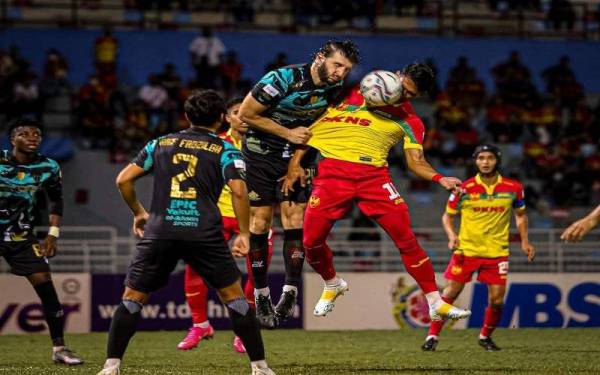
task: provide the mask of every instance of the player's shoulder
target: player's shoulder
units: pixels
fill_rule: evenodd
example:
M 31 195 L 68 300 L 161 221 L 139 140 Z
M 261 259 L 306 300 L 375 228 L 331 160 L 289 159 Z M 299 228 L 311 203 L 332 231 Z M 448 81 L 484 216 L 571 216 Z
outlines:
M 302 80 L 306 74 L 306 64 L 295 64 L 291 65 L 288 65 L 268 72 L 266 76 L 275 76 L 280 80 L 288 83 L 292 83 L 297 82 Z
M 522 185 L 520 181 L 517 180 L 512 178 L 508 178 L 503 176 L 502 179 L 502 185 L 508 188 L 512 188 L 516 190 L 518 190 L 522 189 Z
M 474 187 L 477 186 L 476 178 L 474 177 L 473 177 L 466 179 L 460 186 L 466 189 L 469 189 Z

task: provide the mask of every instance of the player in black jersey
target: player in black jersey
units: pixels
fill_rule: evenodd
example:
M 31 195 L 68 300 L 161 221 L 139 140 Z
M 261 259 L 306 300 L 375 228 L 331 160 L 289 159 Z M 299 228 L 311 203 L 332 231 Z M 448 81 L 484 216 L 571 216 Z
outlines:
M 122 301 L 113 317 L 108 338 L 107 360 L 99 375 L 119 375 L 120 363 L 130 339 L 135 332 L 141 309 L 152 293 L 166 284 L 178 261 L 182 259 L 211 286 L 217 289 L 220 298 L 227 307 L 236 334 L 243 341 L 251 361 L 252 374 L 269 375 L 274 373 L 267 367 L 259 325 L 245 298 L 240 281 L 240 273 L 232 255 L 245 256 L 249 249 L 249 208 L 246 185 L 244 181 L 245 167 L 239 151 L 213 133 L 221 125 L 226 103 L 213 89 L 194 92 L 186 101 L 184 107 L 191 128 L 150 141 L 117 178 L 117 185 L 123 198 L 134 215 L 133 230 L 141 239 L 129 267 Z M 233 205 L 240 231 L 230 251 L 222 235 L 222 219 L 216 203 L 225 183 L 231 188 Z M 154 174 L 154 188 L 150 212 L 146 211 L 137 198 L 135 188 L 135 181 L 149 173 Z
M 251 207 L 250 220 L 250 255 L 254 279 L 257 316 L 264 327 L 275 328 L 279 319 L 286 319 L 292 316 L 295 307 L 304 259 L 302 240 L 303 215 L 310 193 L 309 188 L 296 188 L 288 197 L 280 193 L 281 179 L 287 174 L 287 165 L 296 147 L 306 144 L 311 135 L 307 127 L 315 121 L 336 100 L 342 89 L 343 81 L 360 57 L 356 45 L 350 41 L 329 41 L 318 50 L 312 63 L 284 67 L 267 73 L 245 98 L 239 112 L 240 119 L 250 125 L 242 150 L 247 166 L 247 182 Z M 283 250 L 286 272 L 286 280 L 279 303 L 273 309 L 267 280 L 268 232 L 272 225 L 273 213 L 275 204 L 280 204 L 282 225 L 284 229 L 284 241 Z M 304 161 L 304 167 L 311 167 L 314 160 L 314 154 L 311 160 Z
M 65 346 L 63 335 L 65 320 L 64 313 L 52 281 L 48 261 L 56 253 L 60 221 L 63 209 L 61 173 L 57 162 L 41 155 L 38 151 L 42 138 L 42 125 L 36 121 L 23 118 L 12 123 L 9 130 L 11 143 L 13 147 L 12 151 L 5 150 L 0 152 L 0 234 L 2 238 L 0 244 L 0 253 L 10 265 L 12 273 L 26 277 L 34 288 L 42 303 L 45 319 L 48 325 L 53 345 L 52 361 L 71 365 L 78 365 L 84 362 Z M 50 229 L 41 245 L 33 232 L 35 196 L 39 190 L 45 191 L 51 204 L 49 217 Z

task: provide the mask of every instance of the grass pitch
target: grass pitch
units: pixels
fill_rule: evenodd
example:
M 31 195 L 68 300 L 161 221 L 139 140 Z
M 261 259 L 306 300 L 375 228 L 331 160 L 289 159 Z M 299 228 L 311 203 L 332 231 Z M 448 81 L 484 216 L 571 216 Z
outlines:
M 437 351 L 424 353 L 420 348 L 426 333 L 422 330 L 331 332 L 309 332 L 298 330 L 263 331 L 269 365 L 278 375 L 293 374 L 475 374 L 600 374 L 600 329 L 524 329 L 512 330 L 500 329 L 493 336 L 503 351 L 488 354 L 477 345 L 477 330 L 445 331 Z M 217 331 L 214 340 L 202 342 L 198 348 L 188 352 L 176 351 L 176 345 L 185 333 L 181 332 L 138 332 L 131 342 L 121 369 L 123 375 L 136 374 L 251 374 L 247 356 L 234 353 L 231 347 L 232 333 L 228 331 Z M 51 364 L 49 338 L 43 335 L 0 336 L 0 374 L 96 374 L 104 360 L 106 333 L 68 335 L 68 344 L 87 360 L 85 365 L 71 368 Z

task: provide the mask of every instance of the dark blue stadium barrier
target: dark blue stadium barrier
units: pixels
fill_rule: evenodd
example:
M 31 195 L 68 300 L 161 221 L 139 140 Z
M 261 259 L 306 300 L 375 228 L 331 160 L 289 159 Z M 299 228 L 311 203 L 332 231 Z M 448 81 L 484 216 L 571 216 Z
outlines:
M 600 44 L 596 42 L 524 40 L 504 38 L 500 39 L 437 38 L 431 37 L 358 36 L 348 36 L 357 42 L 363 55 L 363 63 L 353 72 L 355 78 L 376 67 L 393 70 L 407 63 L 431 57 L 439 64 L 439 82 L 445 82 L 447 74 L 460 55 L 466 55 L 479 72 L 489 90 L 494 85 L 489 71 L 492 66 L 506 58 L 511 50 L 520 50 L 523 61 L 532 71 L 536 84 L 542 89 L 542 83 L 539 75 L 543 69 L 556 63 L 561 54 L 569 54 L 574 70 L 588 92 L 600 93 L 600 70 L 597 65 L 600 60 Z M 119 74 L 121 83 L 139 85 L 146 81 L 148 74 L 159 71 L 166 62 L 173 62 L 185 81 L 193 77 L 188 48 L 190 43 L 197 34 L 192 32 L 156 31 L 122 31 L 115 34 L 119 41 Z M 47 49 L 56 48 L 65 54 L 70 66 L 70 79 L 77 84 L 82 84 L 93 71 L 93 48 L 95 38 L 100 34 L 100 30 L 34 29 L 10 29 L 0 32 L 0 48 L 6 48 L 12 44 L 19 46 L 24 57 L 32 61 L 35 70 L 41 72 Z M 258 33 L 223 32 L 216 33 L 230 50 L 237 51 L 244 68 L 243 76 L 253 81 L 260 77 L 266 64 L 280 52 L 287 52 L 290 64 L 309 61 L 314 50 L 326 40 L 327 36 Z

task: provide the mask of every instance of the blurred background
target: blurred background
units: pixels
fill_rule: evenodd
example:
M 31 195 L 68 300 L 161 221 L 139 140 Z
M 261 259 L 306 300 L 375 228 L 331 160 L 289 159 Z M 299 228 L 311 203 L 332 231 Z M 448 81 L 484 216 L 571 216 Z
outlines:
M 510 235 L 515 247 L 511 270 L 527 272 L 598 272 L 600 268 L 600 235 L 593 231 L 581 245 L 564 245 L 558 239 L 559 230 L 600 203 L 600 1 L 534 0 L 457 1 L 451 0 L 305 0 L 147 0 L 0 0 L 0 126 L 5 127 L 10 120 L 25 115 L 41 120 L 46 128 L 42 152 L 60 162 L 64 176 L 65 206 L 59 256 L 52 260 L 53 271 L 119 275 L 124 273 L 136 240 L 130 233 L 131 217 L 112 182 L 119 171 L 150 138 L 187 127 L 181 107 L 191 89 L 215 88 L 228 98 L 244 95 L 266 71 L 290 64 L 309 62 L 318 47 L 331 38 L 355 40 L 363 58 L 348 80 L 355 82 L 372 69 L 397 70 L 414 61 L 427 61 L 437 73 L 437 85 L 428 97 L 413 101 L 413 105 L 426 124 L 425 151 L 430 162 L 443 173 L 465 179 L 473 175 L 471 153 L 477 144 L 492 141 L 503 150 L 503 175 L 521 180 L 525 186 L 532 241 L 538 250 L 538 259 L 531 265 L 521 255 L 517 233 Z M 403 267 L 392 241 L 357 210 L 336 225 L 330 240 L 340 272 L 399 272 Z M 412 222 L 424 247 L 431 254 L 437 272 L 443 270 L 450 256 L 440 222 L 448 193 L 406 172 L 401 144 L 390 152 L 389 163 L 398 188 L 411 209 Z M 276 226 L 276 251 L 272 271 L 283 272 L 280 231 Z M 39 196 L 40 227 L 46 225 L 47 214 L 44 196 Z M 144 201 L 149 202 L 151 184 L 149 179 L 138 184 Z M 7 136 L 1 137 L 0 144 L 9 148 Z M 6 262 L 0 262 L 0 271 L 7 271 Z

